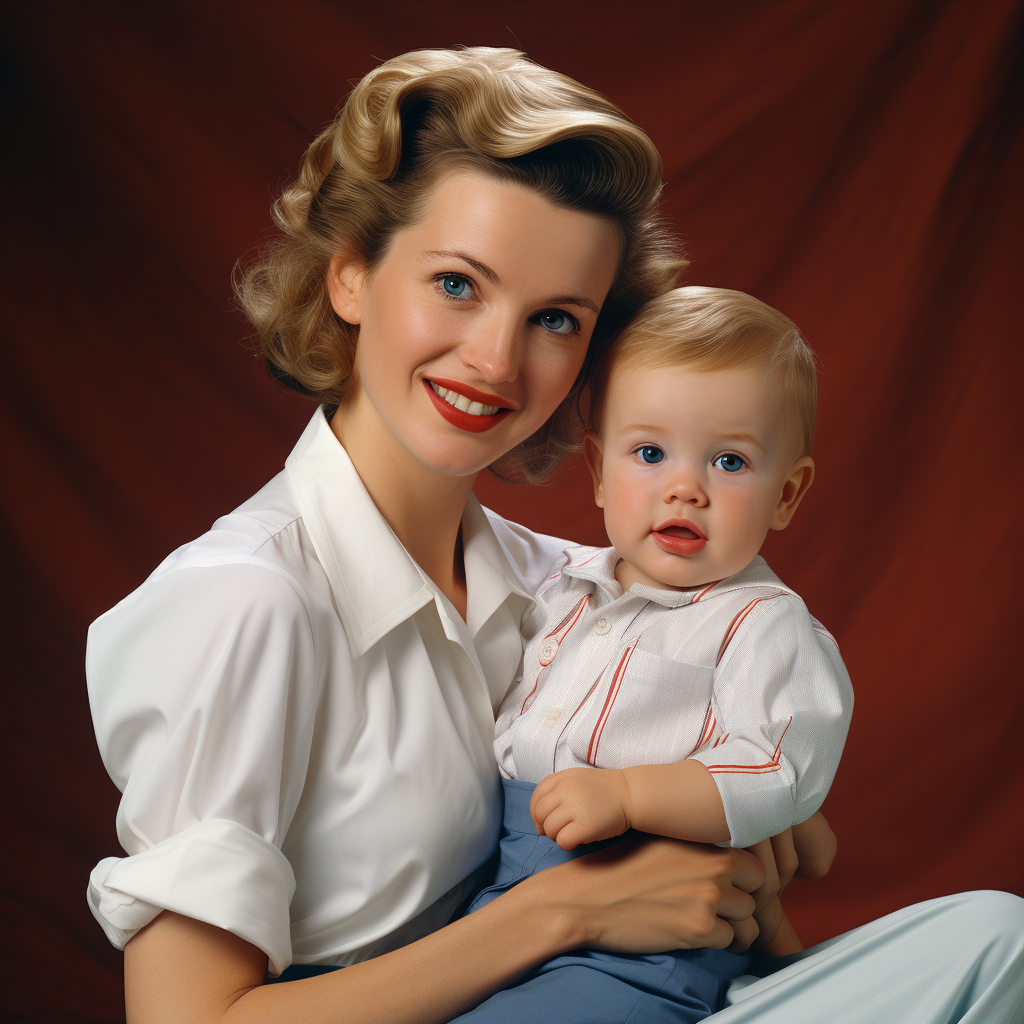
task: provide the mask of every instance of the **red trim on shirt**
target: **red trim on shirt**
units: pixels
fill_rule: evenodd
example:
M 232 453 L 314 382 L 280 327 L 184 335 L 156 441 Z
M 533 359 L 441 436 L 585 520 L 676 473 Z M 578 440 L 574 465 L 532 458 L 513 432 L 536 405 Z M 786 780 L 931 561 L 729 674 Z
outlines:
M 779 770 L 780 766 L 781 749 L 782 741 L 792 722 L 791 715 L 773 753 L 773 759 L 769 762 L 759 765 L 747 765 L 723 764 L 707 765 L 708 771 L 714 774 L 721 773 L 740 773 L 761 774 Z
M 700 738 L 695 746 L 687 757 L 691 756 L 705 745 L 713 734 L 716 726 L 716 719 L 710 702 L 709 702 Z
M 627 665 L 641 637 L 637 637 L 623 655 L 617 668 L 589 744 L 587 758 L 588 763 L 596 765 L 597 752 L 603 730 L 609 716 L 611 708 L 621 687 Z
M 556 639 L 559 645 L 563 639 L 580 618 L 589 602 L 590 595 L 587 594 L 574 606 L 557 627 L 542 639 L 546 641 L 561 633 Z M 538 688 L 540 673 L 552 663 L 548 662 L 538 673 L 533 687 L 525 697 L 519 714 L 520 718 L 526 712 L 529 702 Z
M 716 660 L 716 668 L 721 661 L 729 644 L 742 623 L 753 608 L 762 601 L 775 599 L 783 594 L 775 594 L 768 597 L 763 597 L 754 599 L 747 605 L 735 616 L 727 630 L 719 650 Z

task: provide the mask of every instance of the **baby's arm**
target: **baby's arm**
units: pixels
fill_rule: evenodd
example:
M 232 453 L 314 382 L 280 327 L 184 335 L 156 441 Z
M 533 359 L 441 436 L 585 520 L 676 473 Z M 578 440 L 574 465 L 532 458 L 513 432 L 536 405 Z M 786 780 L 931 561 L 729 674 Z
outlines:
M 730 839 L 723 803 L 712 775 L 701 762 L 693 760 L 667 764 L 635 766 L 622 769 L 571 768 L 545 777 L 537 787 L 531 800 L 530 811 L 539 832 L 554 840 L 562 849 L 571 850 L 578 845 L 616 836 L 630 828 L 675 838 L 700 842 L 722 842 Z
M 538 785 L 531 800 L 530 811 L 538 830 L 566 849 L 618 835 L 632 827 L 641 831 L 700 842 L 720 842 L 730 839 L 723 804 L 713 777 L 701 761 L 687 760 L 673 764 L 637 766 L 624 769 L 572 768 L 546 776 Z M 797 952 L 804 948 L 788 919 L 782 914 L 774 939 L 762 948 L 775 957 Z

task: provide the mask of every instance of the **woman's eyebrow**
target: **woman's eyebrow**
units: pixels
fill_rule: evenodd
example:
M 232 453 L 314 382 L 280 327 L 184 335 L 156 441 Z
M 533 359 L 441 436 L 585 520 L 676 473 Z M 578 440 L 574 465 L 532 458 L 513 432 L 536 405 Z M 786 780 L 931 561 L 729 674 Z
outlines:
M 455 250 L 431 250 L 423 252 L 423 257 L 430 257 L 446 259 L 451 258 L 460 259 L 467 263 L 493 284 L 500 285 L 500 278 L 490 267 L 464 252 Z
M 599 307 L 593 302 L 587 298 L 575 296 L 560 296 L 548 299 L 547 302 L 553 305 L 576 305 L 593 311 L 596 315 L 600 313 Z

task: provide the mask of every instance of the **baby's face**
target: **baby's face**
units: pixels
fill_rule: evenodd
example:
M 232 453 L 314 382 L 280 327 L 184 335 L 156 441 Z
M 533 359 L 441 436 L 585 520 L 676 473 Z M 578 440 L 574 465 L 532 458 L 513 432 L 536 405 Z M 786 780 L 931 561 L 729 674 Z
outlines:
M 624 365 L 613 369 L 605 397 L 600 434 L 587 434 L 584 453 L 594 479 L 597 504 L 604 509 L 608 537 L 623 560 L 615 574 L 625 590 L 635 581 L 656 587 L 693 588 L 736 574 L 756 556 L 769 529 L 784 529 L 813 478 L 813 460 L 800 454 L 802 443 L 796 416 L 758 366 L 713 371 Z

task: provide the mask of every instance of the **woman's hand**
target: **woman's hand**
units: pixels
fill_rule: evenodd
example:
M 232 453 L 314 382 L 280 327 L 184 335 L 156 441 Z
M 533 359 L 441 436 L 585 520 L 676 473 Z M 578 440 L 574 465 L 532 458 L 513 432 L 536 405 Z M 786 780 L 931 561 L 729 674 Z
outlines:
M 756 905 L 751 893 L 763 885 L 765 872 L 757 858 L 746 851 L 656 837 L 629 838 L 609 848 L 538 873 L 520 884 L 502 899 L 522 899 L 560 909 L 567 931 L 566 948 L 585 947 L 639 953 L 691 948 L 747 948 L 757 935 L 757 925 L 751 917 Z
M 755 902 L 754 920 L 759 928 L 754 946 L 763 947 L 773 942 L 784 919 L 780 898 L 793 877 L 810 878 L 822 877 L 828 872 L 837 851 L 837 839 L 820 811 L 801 823 L 748 849 L 761 863 L 765 872 L 764 883 L 751 893 Z M 736 950 L 742 948 L 735 943 L 729 948 Z

